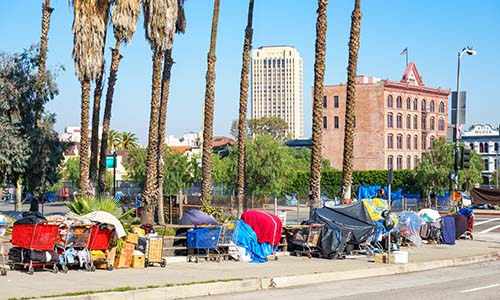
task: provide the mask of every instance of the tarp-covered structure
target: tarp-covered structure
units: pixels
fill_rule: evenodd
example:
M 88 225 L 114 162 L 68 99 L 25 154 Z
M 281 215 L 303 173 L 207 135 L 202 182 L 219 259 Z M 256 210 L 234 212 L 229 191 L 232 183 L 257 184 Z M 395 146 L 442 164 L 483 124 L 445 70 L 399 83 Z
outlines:
M 358 199 L 371 199 L 376 197 L 377 196 L 377 192 L 382 186 L 378 185 L 366 186 L 362 185 L 359 187 L 358 194 Z M 393 200 L 397 200 L 402 199 L 402 189 L 398 189 L 400 190 L 392 190 L 391 193 L 391 199 Z M 385 195 L 388 195 L 388 187 L 384 186 Z
M 472 203 L 475 204 L 489 204 L 495 206 L 500 206 L 500 189 L 474 188 L 471 192 Z
M 354 244 L 363 244 L 371 241 L 376 228 L 376 226 L 371 219 L 363 204 L 360 202 L 352 204 L 332 207 L 327 206 L 315 209 L 307 222 L 309 224 L 323 224 L 319 246 L 321 256 L 325 258 L 334 258 L 343 254 L 347 243 Z

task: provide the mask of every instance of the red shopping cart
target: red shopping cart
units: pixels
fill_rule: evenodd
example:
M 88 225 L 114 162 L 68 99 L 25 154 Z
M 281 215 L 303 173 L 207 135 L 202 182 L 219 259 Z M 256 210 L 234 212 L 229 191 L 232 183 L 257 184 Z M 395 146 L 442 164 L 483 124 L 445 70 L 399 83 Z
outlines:
M 90 254 L 90 270 L 95 272 L 96 268 L 95 263 L 106 263 L 106 269 L 110 271 L 113 270 L 114 251 L 110 251 L 110 242 L 115 230 L 111 227 L 106 224 L 97 224 L 92 227 L 90 241 L 88 248 L 89 252 L 90 251 L 100 250 L 106 252 L 106 257 L 97 259 L 94 260 Z

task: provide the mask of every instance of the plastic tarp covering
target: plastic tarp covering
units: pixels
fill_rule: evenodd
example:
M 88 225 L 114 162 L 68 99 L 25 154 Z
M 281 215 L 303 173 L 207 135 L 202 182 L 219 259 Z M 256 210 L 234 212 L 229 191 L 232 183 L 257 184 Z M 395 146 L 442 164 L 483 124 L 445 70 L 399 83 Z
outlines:
M 267 242 L 273 246 L 277 246 L 280 242 L 282 234 L 282 224 L 281 219 L 277 216 L 271 213 L 263 211 L 249 210 L 241 215 L 241 219 L 252 228 L 255 232 L 257 236 L 259 243 Z
M 181 219 L 179 223 L 182 225 L 217 225 L 219 224 L 216 219 L 209 215 L 204 212 L 197 209 L 191 209 L 184 211 L 184 212 Z
M 117 237 L 120 238 L 126 236 L 126 233 L 121 222 L 113 215 L 110 213 L 103 211 L 95 211 L 90 213 L 83 216 L 82 217 L 90 220 L 94 222 L 97 222 L 105 224 L 109 224 L 114 226 Z
M 425 208 L 427 209 L 422 209 L 418 212 L 418 216 L 421 218 L 422 222 L 422 223 L 431 222 L 435 222 L 441 218 L 441 216 L 438 211 L 431 209 Z
M 343 252 L 346 243 L 357 244 L 362 244 L 371 241 L 376 228 L 375 224 L 370 217 L 363 204 L 360 202 L 354 204 L 331 207 L 318 208 L 314 210 L 312 215 L 307 222 L 309 224 L 323 224 L 319 246 L 322 257 L 329 258 L 333 258 Z
M 488 204 L 496 206 L 500 206 L 500 189 L 492 189 L 478 188 L 474 188 L 471 192 L 472 203 L 475 204 Z
M 373 221 L 377 221 L 383 218 L 381 214 L 384 210 L 388 210 L 388 204 L 386 200 L 378 198 L 373 198 L 371 199 L 363 199 L 362 202 L 370 216 Z
M 400 234 L 402 236 L 409 240 L 414 244 L 420 246 L 422 241 L 420 235 L 420 230 L 422 223 L 421 218 L 415 213 L 410 211 L 406 211 L 399 214 L 398 219 L 398 225 L 397 227 Z
M 245 255 L 250 254 L 252 262 L 267 262 L 267 256 L 272 255 L 272 247 L 269 243 L 265 243 L 259 244 L 255 231 L 247 224 L 244 221 L 240 220 L 234 223 L 237 227 L 238 235 L 236 245 L 245 248 L 247 252 Z
M 359 187 L 358 194 L 358 199 L 371 199 L 376 197 L 377 193 L 377 192 L 381 187 L 380 185 L 366 186 L 362 185 Z M 391 191 L 391 199 L 393 200 L 397 200 L 402 199 L 402 189 L 395 191 Z M 385 194 L 388 195 L 388 190 L 387 186 L 384 186 Z

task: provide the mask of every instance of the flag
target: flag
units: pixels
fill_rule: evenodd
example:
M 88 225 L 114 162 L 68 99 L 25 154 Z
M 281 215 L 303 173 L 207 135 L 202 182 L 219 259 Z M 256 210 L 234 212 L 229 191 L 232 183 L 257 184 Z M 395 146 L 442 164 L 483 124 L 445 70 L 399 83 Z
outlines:
M 407 54 L 407 50 L 409 49 L 405 48 L 401 53 L 400 55 Z

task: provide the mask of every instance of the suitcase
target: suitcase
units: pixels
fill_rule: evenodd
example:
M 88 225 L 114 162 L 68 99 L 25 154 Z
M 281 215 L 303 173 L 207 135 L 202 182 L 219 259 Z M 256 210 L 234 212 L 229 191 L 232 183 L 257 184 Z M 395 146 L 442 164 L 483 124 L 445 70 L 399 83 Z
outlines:
M 442 239 L 444 244 L 453 245 L 455 244 L 456 237 L 456 233 L 455 220 L 453 216 L 445 216 L 441 218 L 442 232 Z

